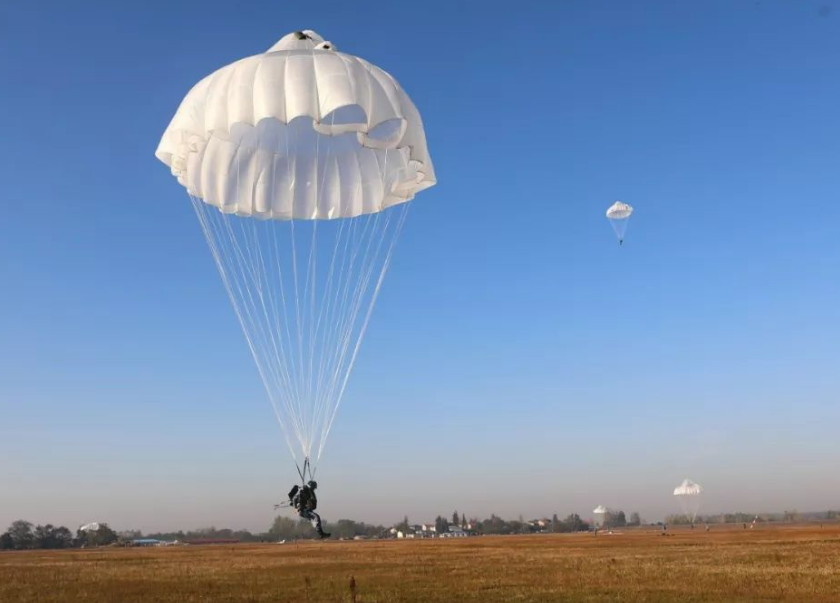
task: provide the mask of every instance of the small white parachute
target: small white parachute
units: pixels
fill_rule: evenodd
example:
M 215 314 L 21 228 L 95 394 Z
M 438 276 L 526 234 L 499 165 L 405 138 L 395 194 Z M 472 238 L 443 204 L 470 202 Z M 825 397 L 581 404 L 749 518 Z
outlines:
M 606 216 L 610 222 L 619 241 L 619 245 L 623 244 L 625 234 L 629 219 L 633 212 L 632 206 L 621 201 L 617 201 L 607 209 Z
M 686 479 L 674 489 L 673 495 L 678 498 L 682 509 L 685 516 L 689 518 L 690 522 L 694 525 L 700 506 L 703 490 L 699 484 L 688 479 Z
M 100 528 L 100 524 L 97 522 L 93 522 L 84 525 L 79 528 L 79 531 L 84 532 L 98 532 Z
M 593 519 L 594 527 L 598 528 L 603 527 L 604 523 L 605 517 L 608 511 L 608 509 L 602 505 L 598 505 L 593 511 Z

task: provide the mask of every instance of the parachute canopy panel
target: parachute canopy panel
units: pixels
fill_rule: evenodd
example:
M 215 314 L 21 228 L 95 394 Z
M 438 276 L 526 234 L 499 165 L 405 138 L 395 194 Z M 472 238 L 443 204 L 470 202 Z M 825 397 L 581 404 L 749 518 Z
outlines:
M 698 484 L 688 479 L 686 479 L 674 489 L 673 494 L 675 496 L 699 496 L 703 491 L 702 487 Z
M 629 218 L 633 212 L 633 208 L 629 205 L 620 201 L 616 201 L 606 212 L 606 217 L 612 220 L 621 220 Z
M 416 193 L 436 183 L 420 114 L 404 90 L 390 74 L 360 58 L 340 52 L 312 30 L 287 34 L 265 53 L 234 62 L 205 77 L 188 92 L 163 135 L 155 153 L 191 195 L 226 213 L 270 219 L 336 219 L 378 212 L 413 199 Z

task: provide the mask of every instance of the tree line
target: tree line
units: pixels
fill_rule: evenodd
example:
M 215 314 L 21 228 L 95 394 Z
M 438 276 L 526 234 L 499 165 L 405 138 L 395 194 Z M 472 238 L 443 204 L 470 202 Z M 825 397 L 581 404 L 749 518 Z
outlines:
M 66 527 L 49 524 L 34 526 L 30 521 L 18 520 L 11 524 L 7 531 L 0 535 L 0 550 L 57 549 L 103 546 L 118 542 L 119 536 L 106 524 L 100 524 L 98 531 L 85 531 L 77 530 L 75 534 Z
M 219 529 L 212 527 L 186 531 L 142 533 L 138 530 L 130 530 L 117 533 L 106 524 L 101 522 L 98 530 L 77 530 L 75 534 L 68 527 L 49 524 L 35 526 L 30 522 L 22 520 L 14 521 L 0 537 L 0 550 L 66 549 L 71 548 L 85 548 L 114 545 L 129 546 L 132 541 L 144 538 L 165 541 L 234 540 L 245 542 L 262 542 L 313 538 L 316 534 L 309 522 L 298 518 L 278 517 L 266 533 L 253 533 L 247 530 Z M 373 525 L 342 518 L 336 522 L 324 522 L 325 531 L 332 532 L 332 538 L 377 537 L 386 533 L 388 529 L 379 525 Z
M 146 538 L 164 541 L 235 540 L 246 542 L 272 542 L 314 538 L 316 534 L 309 522 L 298 518 L 278 516 L 268 530 L 263 533 L 212 527 L 188 531 L 144 533 L 138 530 L 116 532 L 105 523 L 99 524 L 99 529 L 73 532 L 65 526 L 36 525 L 24 520 L 14 521 L 0 537 L 0 550 L 18 550 L 83 548 L 113 545 L 129 545 L 132 540 Z M 450 518 L 438 515 L 434 523 L 436 534 L 448 533 L 450 526 L 456 526 L 476 535 L 530 534 L 539 532 L 565 533 L 591 530 L 591 525 L 574 512 L 562 520 L 555 514 L 549 519 L 526 521 L 521 517 L 514 520 L 506 520 L 494 514 L 485 519 L 470 518 L 455 511 Z M 840 510 L 815 513 L 799 513 L 794 510 L 776 514 L 726 513 L 696 517 L 694 524 L 742 523 L 782 521 L 819 520 L 835 521 L 840 519 Z M 391 536 L 389 527 L 346 519 L 341 519 L 335 522 L 324 522 L 324 530 L 331 533 L 333 539 L 372 538 Z M 622 510 L 610 510 L 605 514 L 603 526 L 609 529 L 642 525 L 644 521 L 637 512 L 631 512 L 628 520 Z M 677 525 L 691 523 L 690 517 L 683 515 L 672 515 L 665 518 L 665 523 Z M 407 534 L 412 527 L 407 516 L 393 528 Z
M 664 521 L 669 524 L 680 525 L 693 524 L 720 524 L 755 523 L 814 521 L 835 521 L 840 519 L 840 511 L 832 510 L 821 512 L 815 512 L 801 513 L 795 510 L 789 510 L 779 513 L 763 513 L 759 514 L 742 512 L 699 515 L 692 521 L 690 516 L 680 514 L 667 516 Z
M 437 534 L 448 533 L 451 527 L 459 527 L 469 533 L 494 535 L 511 534 L 525 534 L 541 532 L 550 532 L 557 533 L 586 531 L 590 529 L 590 525 L 577 514 L 571 514 L 561 521 L 555 513 L 550 520 L 546 519 L 527 521 L 521 516 L 514 520 L 506 520 L 494 514 L 486 519 L 470 518 L 465 514 L 459 514 L 456 509 L 450 520 L 440 515 L 435 518 L 434 527 Z M 407 516 L 401 522 L 395 525 L 395 529 L 404 533 L 408 532 L 412 527 Z

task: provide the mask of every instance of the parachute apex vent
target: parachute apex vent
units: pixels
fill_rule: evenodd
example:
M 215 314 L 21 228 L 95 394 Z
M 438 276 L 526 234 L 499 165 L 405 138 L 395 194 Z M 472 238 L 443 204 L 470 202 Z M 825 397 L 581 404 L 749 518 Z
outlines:
M 290 33 L 278 40 L 267 52 L 298 50 L 307 50 L 315 48 L 320 44 L 324 43 L 325 39 L 316 32 L 312 30 L 303 30 Z

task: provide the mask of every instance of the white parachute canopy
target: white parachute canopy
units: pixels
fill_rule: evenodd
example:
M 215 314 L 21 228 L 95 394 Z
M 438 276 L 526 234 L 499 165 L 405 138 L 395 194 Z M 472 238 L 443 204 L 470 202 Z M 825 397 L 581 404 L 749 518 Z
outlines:
M 593 519 L 595 527 L 599 527 L 603 526 L 604 522 L 608 509 L 602 505 L 598 505 L 593 511 Z
M 92 522 L 79 527 L 78 530 L 82 532 L 97 532 L 100 528 L 100 524 L 97 522 Z
M 623 244 L 625 234 L 629 219 L 633 212 L 633 208 L 628 204 L 617 201 L 607 209 L 606 216 L 609 220 L 619 241 L 619 244 Z
M 419 112 L 393 76 L 362 59 L 339 51 L 316 33 L 309 30 L 287 34 L 265 53 L 239 60 L 205 77 L 188 92 L 163 135 L 156 153 L 187 191 L 294 459 L 314 462 L 320 455 L 342 398 L 397 239 L 416 193 L 436 183 Z
M 684 515 L 689 519 L 692 524 L 695 522 L 700 506 L 703 489 L 700 485 L 688 479 L 686 479 L 674 489 L 673 494 L 679 501 Z

